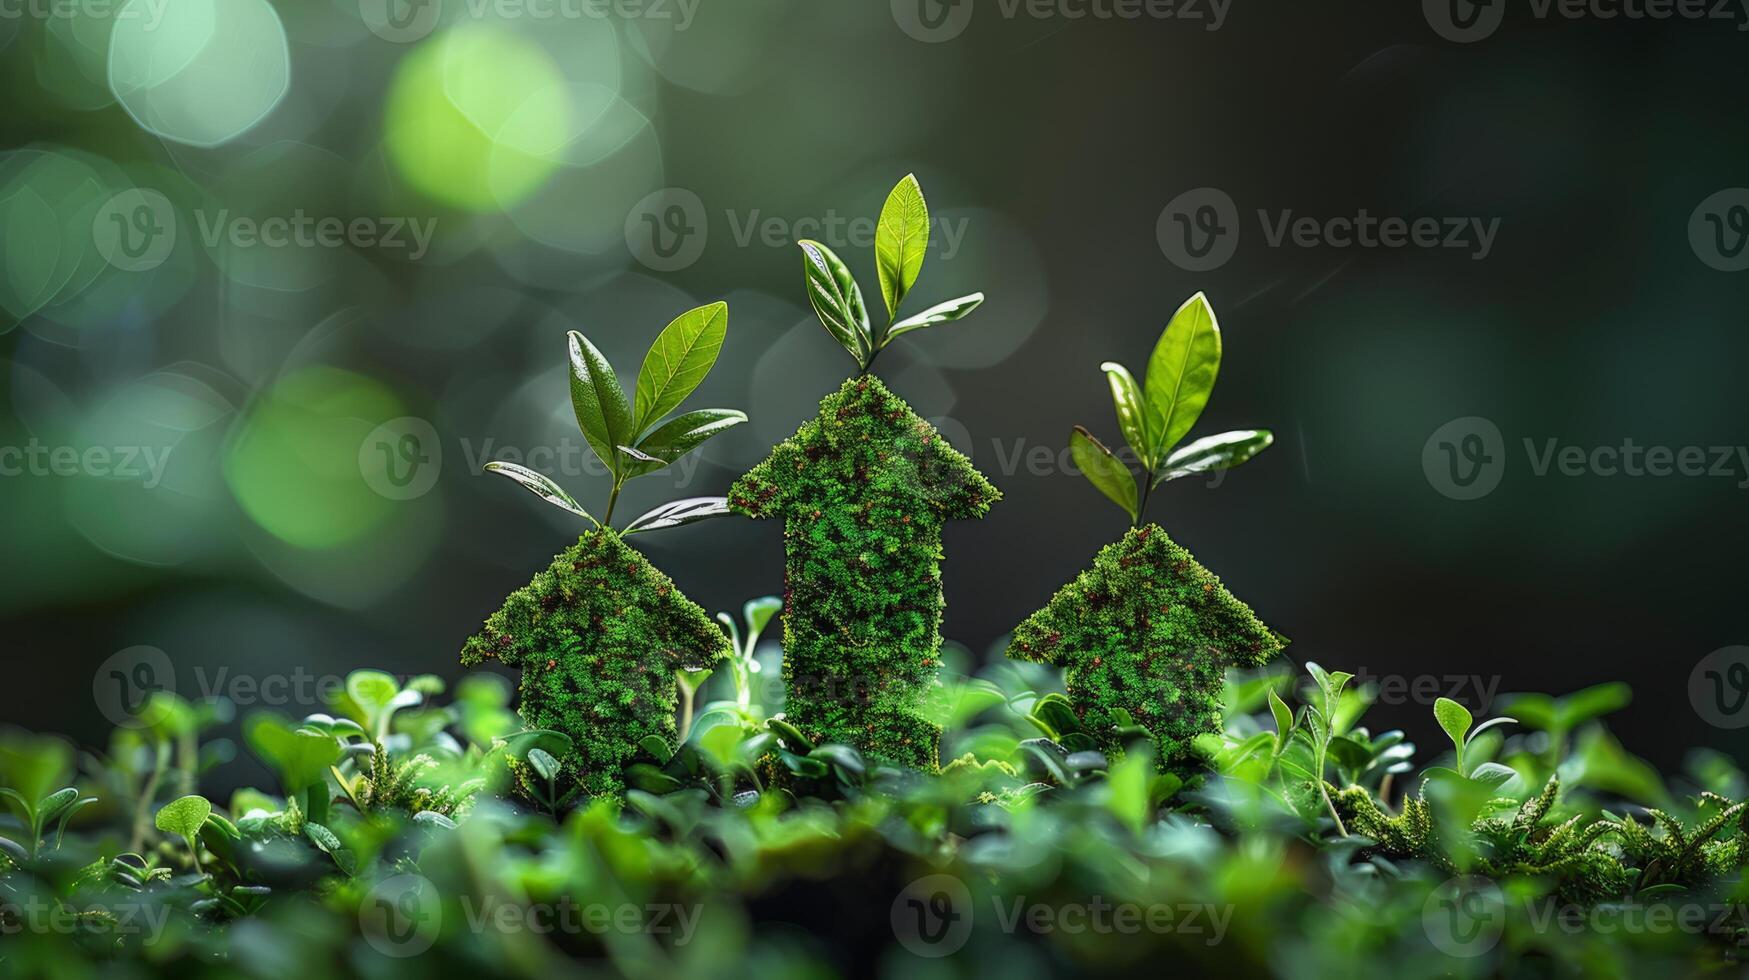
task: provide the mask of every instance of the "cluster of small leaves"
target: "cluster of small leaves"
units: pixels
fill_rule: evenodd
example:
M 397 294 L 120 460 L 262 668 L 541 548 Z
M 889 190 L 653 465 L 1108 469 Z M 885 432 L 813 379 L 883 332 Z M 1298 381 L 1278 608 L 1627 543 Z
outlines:
M 962 319 L 983 304 L 984 294 L 974 293 L 947 301 L 902 320 L 898 310 L 921 274 L 930 238 L 930 215 L 916 176 L 907 174 L 889 194 L 877 222 L 875 247 L 878 278 L 887 313 L 884 325 L 872 323 L 859 285 L 847 265 L 827 245 L 808 239 L 798 243 L 804 255 L 804 275 L 809 300 L 824 328 L 856 359 L 861 373 L 867 374 L 879 353 L 901 335 Z
M 1140 524 L 1150 492 L 1165 482 L 1239 466 L 1270 446 L 1274 438 L 1268 430 L 1237 430 L 1209 436 L 1175 449 L 1199 419 L 1214 389 L 1222 355 L 1222 339 L 1217 319 L 1205 296 L 1199 292 L 1184 304 L 1169 321 L 1150 358 L 1144 382 L 1139 382 L 1120 362 L 1103 363 L 1121 431 L 1140 470 L 1140 488 L 1128 465 L 1083 427 L 1076 426 L 1069 441 L 1073 460 L 1089 481 Z
M 519 713 L 529 729 L 561 732 L 572 744 L 554 755 L 564 766 L 560 784 L 581 786 L 587 796 L 619 797 L 640 740 L 653 735 L 673 744 L 677 736 L 675 671 L 707 669 L 733 654 L 724 634 L 703 610 L 680 594 L 671 581 L 612 531 L 603 527 L 585 534 L 487 619 L 482 631 L 466 641 L 460 658 L 468 667 L 491 661 L 521 669 Z
M 592 451 L 607 468 L 613 482 L 602 521 L 597 522 L 570 494 L 544 475 L 517 464 L 492 462 L 485 469 L 507 476 L 547 502 L 600 526 L 610 526 L 619 495 L 627 480 L 661 470 L 723 432 L 748 420 L 743 412 L 727 409 L 702 409 L 685 412 L 663 422 L 705 379 L 721 352 L 728 325 L 728 304 L 719 302 L 683 313 L 663 330 L 649 349 L 638 373 L 633 400 L 628 401 L 621 382 L 602 353 L 580 332 L 569 333 L 568 352 L 571 400 L 577 423 Z M 675 501 L 655 509 L 630 522 L 623 534 L 679 526 L 726 513 L 720 498 L 706 497 Z
M 1163 764 L 1182 767 L 1191 761 L 1195 738 L 1220 731 L 1224 682 L 1228 668 L 1261 666 L 1282 648 L 1284 640 L 1264 626 L 1250 609 L 1221 586 L 1220 581 L 1158 527 L 1151 525 L 1130 530 L 1121 540 L 1100 550 L 1090 568 L 1056 594 L 1048 605 L 1017 628 L 1006 652 L 1010 657 L 1061 667 L 1077 729 L 1090 733 L 1098 750 L 1121 754 L 1133 728 L 1139 726 L 1154 738 Z
M 871 757 L 933 772 L 938 765 L 938 730 L 916 713 L 940 666 L 942 525 L 947 520 L 982 516 L 1001 495 L 954 448 L 876 378 L 864 375 L 823 400 L 820 413 L 730 489 L 730 508 L 749 516 L 785 518 L 784 675 L 788 721 L 815 743 L 839 742 L 855 746 Z

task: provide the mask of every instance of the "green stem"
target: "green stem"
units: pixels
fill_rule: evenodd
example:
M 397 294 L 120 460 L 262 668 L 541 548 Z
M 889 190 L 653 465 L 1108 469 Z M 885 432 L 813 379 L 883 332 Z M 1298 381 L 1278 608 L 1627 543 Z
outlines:
M 688 736 L 693 722 L 695 691 L 683 682 L 679 684 L 682 701 L 682 719 L 679 731 L 679 742 L 684 743 Z
M 1132 527 L 1139 527 L 1146 508 L 1153 485 L 1153 475 L 1151 471 L 1144 470 L 1142 482 L 1142 487 L 1136 515 L 1132 523 Z
M 610 529 L 615 508 L 624 480 L 616 475 L 610 495 L 603 520 L 602 525 Z
M 157 789 L 167 767 L 169 758 L 169 747 L 167 741 L 159 740 L 156 747 L 154 768 L 146 782 L 137 805 L 130 847 L 132 853 L 141 853 L 151 822 L 151 805 L 156 795 Z

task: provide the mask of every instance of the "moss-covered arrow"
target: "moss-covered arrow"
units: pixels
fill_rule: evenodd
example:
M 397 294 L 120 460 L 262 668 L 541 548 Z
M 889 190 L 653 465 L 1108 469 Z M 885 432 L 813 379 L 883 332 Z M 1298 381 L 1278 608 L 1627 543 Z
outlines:
M 802 242 L 807 290 L 824 327 L 856 358 L 863 373 L 823 400 L 820 413 L 732 487 L 731 509 L 755 517 L 785 519 L 786 579 L 783 612 L 787 722 L 814 742 L 844 742 L 882 760 L 928 771 L 938 769 L 939 728 L 917 713 L 940 667 L 942 527 L 947 520 L 981 517 L 1001 495 L 928 423 L 868 372 L 877 354 L 898 335 L 959 319 L 982 303 L 981 293 L 951 301 L 901 321 L 897 310 L 920 272 L 928 241 L 929 214 L 914 176 L 906 178 L 891 193 L 877 227 L 877 264 L 888 315 L 885 328 L 872 329 L 857 281 L 831 249 L 816 242 Z
M 520 715 L 531 729 L 561 732 L 571 744 L 553 780 L 596 797 L 622 794 L 625 769 L 643 739 L 654 734 L 672 745 L 676 736 L 677 676 L 708 670 L 731 655 L 729 640 L 703 610 L 680 594 L 671 581 L 624 541 L 624 536 L 728 514 L 725 497 L 691 498 L 657 507 L 616 533 L 609 522 L 625 481 L 662 469 L 722 431 L 747 420 L 739 411 L 706 408 L 662 420 L 691 394 L 713 366 L 727 331 L 727 304 L 717 303 L 682 314 L 660 334 L 641 367 L 632 402 L 602 354 L 580 333 L 569 334 L 570 387 L 574 411 L 585 438 L 614 478 L 604 520 L 598 523 L 567 492 L 545 476 L 517 465 L 493 462 L 486 469 L 510 477 L 546 501 L 596 525 L 523 588 L 516 590 L 463 647 L 461 662 L 471 666 L 490 659 L 522 670 Z M 554 787 L 542 786 L 540 795 L 552 797 Z M 518 771 L 528 791 L 531 774 Z
M 1087 479 L 1131 516 L 1132 528 L 1121 540 L 1101 550 L 1090 567 L 1015 631 L 1007 656 L 1063 667 L 1070 705 L 1083 731 L 1108 752 L 1121 752 L 1126 738 L 1139 725 L 1155 739 L 1163 767 L 1186 763 L 1195 736 L 1219 731 L 1225 669 L 1261 666 L 1286 644 L 1184 549 L 1171 541 L 1158 525 L 1140 525 L 1150 490 L 1172 480 L 1240 465 L 1272 444 L 1270 432 L 1244 429 L 1205 438 L 1173 450 L 1199 419 L 1217 378 L 1223 348 L 1217 319 L 1200 292 L 1178 310 L 1156 344 L 1143 385 L 1115 361 L 1103 364 L 1122 432 L 1141 471 L 1140 484 L 1127 465 L 1082 427 L 1071 434 L 1072 456 Z

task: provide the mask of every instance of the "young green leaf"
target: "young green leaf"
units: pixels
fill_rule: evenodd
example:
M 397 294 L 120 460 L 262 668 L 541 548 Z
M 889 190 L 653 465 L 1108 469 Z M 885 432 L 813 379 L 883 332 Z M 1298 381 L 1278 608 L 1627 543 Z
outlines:
M 867 366 L 873 351 L 869 320 L 860 289 L 846 265 L 826 245 L 810 240 L 804 240 L 798 243 L 804 254 L 804 270 L 809 300 L 819 319 L 826 328 L 857 361 L 860 366 Z
M 600 526 L 598 522 L 588 513 L 565 491 L 544 475 L 519 465 L 500 461 L 494 461 L 485 465 L 485 471 L 506 476 L 547 502 Z
M 647 531 L 682 526 L 711 518 L 729 515 L 730 511 L 726 497 L 698 497 L 674 501 L 660 506 L 635 519 L 621 533 L 625 535 Z
M 1155 485 L 1188 476 L 1233 468 L 1247 461 L 1273 444 L 1273 434 L 1266 430 L 1237 430 L 1199 439 L 1172 452 L 1165 462 L 1164 468 Z
M 640 476 L 671 464 L 715 436 L 747 421 L 747 416 L 738 410 L 716 409 L 703 409 L 684 413 L 667 422 L 645 437 L 635 450 L 622 446 L 620 450 L 633 459 L 626 471 L 629 476 Z
M 156 815 L 155 824 L 158 830 L 191 839 L 200 829 L 212 812 L 212 804 L 201 796 L 186 796 L 165 805 Z
M 728 322 L 727 303 L 718 302 L 686 312 L 669 324 L 652 345 L 640 369 L 636 383 L 634 420 L 626 435 L 629 440 L 640 435 L 651 425 L 681 404 L 701 383 L 714 365 L 724 343 Z
M 875 244 L 879 282 L 890 320 L 896 318 L 899 306 L 919 276 L 929 242 L 929 215 L 926 203 L 915 175 L 906 175 L 890 193 L 883 207 L 877 224 Z
M 1125 366 L 1117 362 L 1107 361 L 1100 366 L 1107 378 L 1120 429 L 1132 451 L 1137 455 L 1144 468 L 1151 472 L 1156 464 L 1147 432 L 1146 405 L 1141 388 Z
M 1272 687 L 1268 693 L 1269 706 L 1276 725 L 1276 755 L 1284 750 L 1293 727 L 1293 713 Z
M 1075 464 L 1093 485 L 1130 515 L 1133 521 L 1137 519 L 1139 511 L 1135 478 L 1125 466 L 1102 444 L 1084 428 L 1076 426 L 1071 435 L 1070 442 L 1071 455 Z
M 914 331 L 956 321 L 965 317 L 975 310 L 983 303 L 985 296 L 980 292 L 964 296 L 938 304 L 893 325 L 881 338 L 878 347 L 884 347 L 897 338 Z
M 560 765 L 557 759 L 545 750 L 538 748 L 534 748 L 527 753 L 527 762 L 544 781 L 552 782 L 560 772 Z
M 1453 742 L 1458 762 L 1458 770 L 1462 772 L 1462 757 L 1467 735 L 1473 720 L 1472 714 L 1465 706 L 1451 699 L 1441 697 L 1436 700 L 1433 710 L 1436 720 L 1442 729 Z
M 1192 428 L 1206 405 L 1217 378 L 1222 349 L 1218 322 L 1204 294 L 1199 292 L 1184 304 L 1172 317 L 1150 358 L 1144 385 L 1148 412 L 1148 432 L 1154 444 L 1149 448 L 1155 458 L 1163 458 Z
M 622 387 L 606 358 L 580 333 L 572 331 L 569 335 L 570 388 L 576 418 L 584 436 L 599 459 L 615 474 L 620 472 L 622 459 L 616 447 L 632 441 L 632 415 Z

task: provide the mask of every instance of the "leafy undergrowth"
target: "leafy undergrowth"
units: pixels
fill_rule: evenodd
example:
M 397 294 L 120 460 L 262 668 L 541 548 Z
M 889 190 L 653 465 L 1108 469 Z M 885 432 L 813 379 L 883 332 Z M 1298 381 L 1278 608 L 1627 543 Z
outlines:
M 1718 754 L 1698 753 L 1684 776 L 1667 781 L 1623 749 L 1598 719 L 1626 704 L 1626 689 L 1613 684 L 1560 698 L 1520 694 L 1502 705 L 1514 721 L 1481 720 L 1444 699 L 1433 710 L 1450 743 L 1419 751 L 1398 732 L 1372 732 L 1361 723 L 1370 695 L 1339 672 L 1229 674 L 1223 734 L 1199 740 L 1204 767 L 1162 774 L 1138 725 L 1124 754 L 1099 752 L 1112 733 L 1082 731 L 1051 669 L 1005 661 L 966 677 L 969 655 L 955 649 L 927 707 L 949 761 L 938 777 L 872 765 L 845 745 L 813 745 L 780 718 L 781 691 L 754 690 L 773 670 L 754 655 L 753 640 L 772 604 L 749 604 L 748 641 L 736 630 L 734 666 L 700 692 L 724 696 L 682 713 L 683 745 L 646 738 L 624 801 L 588 800 L 563 783 L 564 736 L 522 728 L 502 678 L 471 675 L 448 697 L 439 680 L 357 672 L 326 712 L 295 721 L 262 713 L 242 718 L 242 740 L 276 782 L 211 802 L 198 792 L 231 757 L 228 706 L 157 695 L 100 755 L 13 730 L 0 737 L 0 771 L 14 815 L 0 826 L 0 973 L 22 976 L 630 976 L 1039 975 L 1149 971 L 1291 976 L 1677 975 L 1735 965 L 1744 933 L 1739 878 L 1745 844 L 1745 776 Z

